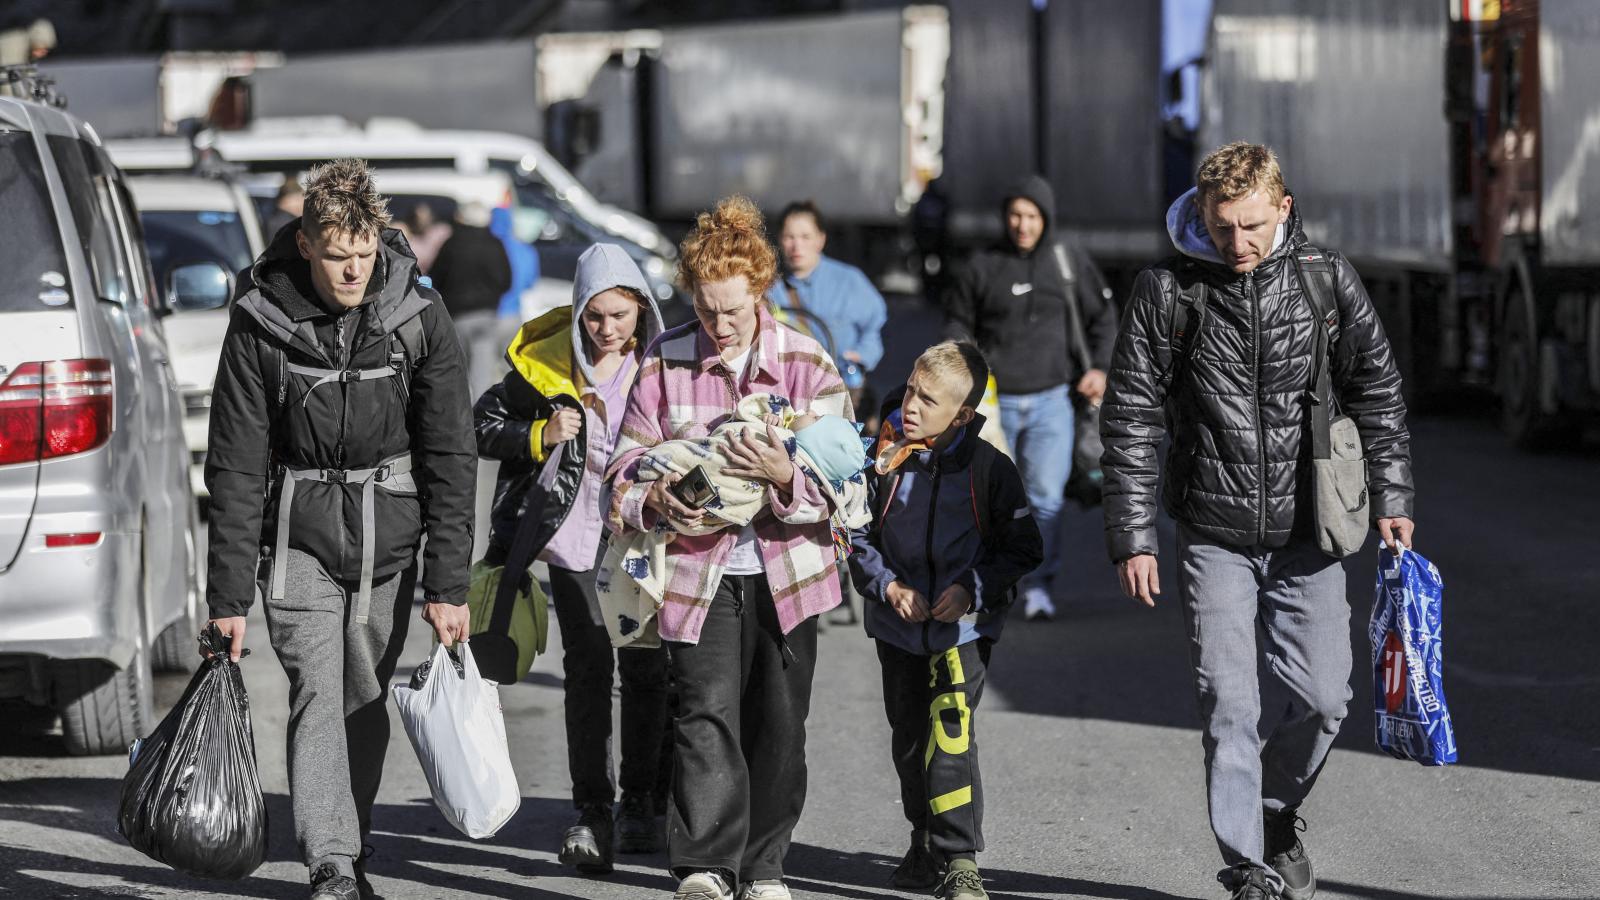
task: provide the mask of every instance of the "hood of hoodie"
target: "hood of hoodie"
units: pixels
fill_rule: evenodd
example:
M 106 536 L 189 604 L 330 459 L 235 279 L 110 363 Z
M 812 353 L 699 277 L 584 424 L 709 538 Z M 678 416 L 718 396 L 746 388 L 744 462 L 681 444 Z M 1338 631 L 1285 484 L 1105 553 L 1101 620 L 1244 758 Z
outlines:
M 272 243 L 250 268 L 251 287 L 236 304 L 254 317 L 270 334 L 332 364 L 315 335 L 313 321 L 321 316 L 341 314 L 328 308 L 315 293 L 308 262 L 301 257 L 295 237 L 300 231 L 293 223 L 278 232 Z M 380 233 L 378 255 L 362 306 L 369 314 L 368 333 L 385 336 L 416 315 L 431 301 L 411 289 L 417 269 L 416 259 L 403 235 L 396 229 L 386 229 Z
M 571 332 L 571 352 L 578 371 L 588 385 L 594 383 L 594 373 L 587 356 L 582 321 L 583 311 L 595 296 L 613 288 L 621 287 L 628 288 L 644 298 L 647 307 L 641 314 L 643 327 L 638 349 L 642 351 L 665 329 L 658 305 L 648 282 L 636 264 L 623 248 L 615 244 L 598 243 L 591 246 L 579 257 L 574 277 Z
M 577 400 L 583 385 L 594 384 L 594 374 L 585 350 L 581 312 L 593 297 L 614 287 L 629 287 L 646 298 L 648 309 L 644 316 L 643 347 L 663 331 L 662 320 L 656 302 L 637 267 L 621 248 L 610 244 L 595 244 L 579 258 L 574 285 L 574 304 L 552 310 L 524 324 L 513 339 L 507 351 L 509 359 L 522 377 L 545 396 L 568 395 Z
M 1005 221 L 1010 203 L 1014 200 L 1020 198 L 1028 200 L 1036 205 L 1040 210 L 1044 219 L 1044 226 L 1038 246 L 1044 246 L 1049 242 L 1052 229 L 1055 223 L 1056 210 L 1054 190 L 1042 175 L 1031 175 L 1020 180 L 1007 191 L 1001 202 L 1002 227 L 1005 228 Z M 1008 230 L 1003 238 L 1002 244 L 1013 253 L 1022 253 L 1011 240 Z
M 1169 237 L 1176 249 L 1183 255 L 1214 265 L 1228 268 L 1206 230 L 1198 202 L 1198 188 L 1191 188 L 1170 205 L 1166 218 Z M 1286 245 L 1304 241 L 1300 225 L 1298 204 L 1292 206 L 1289 218 L 1278 226 L 1271 251 L 1263 262 L 1276 256 Z

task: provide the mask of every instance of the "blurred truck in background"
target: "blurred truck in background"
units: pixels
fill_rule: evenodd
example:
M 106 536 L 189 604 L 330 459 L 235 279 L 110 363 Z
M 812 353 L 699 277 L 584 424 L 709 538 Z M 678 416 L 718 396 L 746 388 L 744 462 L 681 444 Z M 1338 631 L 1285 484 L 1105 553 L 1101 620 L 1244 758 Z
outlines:
M 1271 144 L 1279 152 L 1312 241 L 1343 252 L 1359 267 L 1397 347 L 1408 383 L 1427 396 L 1478 384 L 1499 396 L 1503 429 L 1519 446 L 1534 447 L 1569 442 L 1600 409 L 1600 127 L 1600 5 L 1586 0 L 1462 0 L 1406 3 L 1376 0 L 1216 0 L 1204 78 L 1200 148 L 1204 151 L 1239 138 Z

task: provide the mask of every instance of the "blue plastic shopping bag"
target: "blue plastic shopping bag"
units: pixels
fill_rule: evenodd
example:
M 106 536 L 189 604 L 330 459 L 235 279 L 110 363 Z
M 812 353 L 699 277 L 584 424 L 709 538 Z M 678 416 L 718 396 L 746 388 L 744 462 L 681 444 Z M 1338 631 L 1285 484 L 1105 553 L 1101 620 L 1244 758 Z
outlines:
M 1457 749 L 1443 688 L 1441 626 L 1442 580 L 1436 567 L 1417 552 L 1403 548 L 1397 556 L 1387 548 L 1380 550 L 1376 596 L 1369 628 L 1372 650 L 1377 743 L 1388 755 L 1429 765 L 1446 765 L 1457 761 Z

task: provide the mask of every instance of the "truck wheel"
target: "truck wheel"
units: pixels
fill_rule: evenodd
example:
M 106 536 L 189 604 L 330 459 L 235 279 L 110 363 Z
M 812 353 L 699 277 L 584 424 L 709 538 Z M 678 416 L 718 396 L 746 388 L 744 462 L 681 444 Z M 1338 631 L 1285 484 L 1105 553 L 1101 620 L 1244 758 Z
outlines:
M 1542 411 L 1540 400 L 1540 366 L 1537 336 L 1533 324 L 1535 320 L 1526 295 L 1520 288 L 1514 287 L 1507 303 L 1502 333 L 1498 378 L 1502 428 L 1517 448 L 1534 451 L 1549 449 L 1570 440 L 1574 430 L 1572 423 L 1563 421 Z
M 51 667 L 57 708 L 68 753 L 74 756 L 124 754 L 133 742 L 146 734 L 154 724 L 152 677 L 147 652 L 142 647 L 122 670 L 100 660 L 74 660 L 54 662 Z

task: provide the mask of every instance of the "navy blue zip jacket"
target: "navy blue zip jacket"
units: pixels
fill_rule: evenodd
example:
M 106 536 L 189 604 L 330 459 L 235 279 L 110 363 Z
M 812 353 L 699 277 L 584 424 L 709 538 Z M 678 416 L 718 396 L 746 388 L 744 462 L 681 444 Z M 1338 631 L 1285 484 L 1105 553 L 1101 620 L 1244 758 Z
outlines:
M 853 533 L 849 562 L 854 585 L 866 599 L 865 625 L 869 634 L 910 653 L 932 655 L 981 638 L 998 639 L 1016 582 L 1042 562 L 1042 539 L 1027 502 L 1024 486 L 1013 461 L 976 436 L 984 423 L 980 415 L 941 453 L 921 451 L 886 476 L 869 476 L 869 500 L 873 514 L 872 524 Z M 964 585 L 975 598 L 975 608 L 957 622 L 906 623 L 886 600 L 886 589 L 896 579 L 922 593 L 931 608 L 945 589 L 954 584 Z M 992 454 L 986 493 L 973 483 L 973 459 L 977 453 Z M 989 511 L 986 535 L 981 534 L 975 504 L 986 494 Z M 899 412 L 896 408 L 886 419 L 899 429 Z

